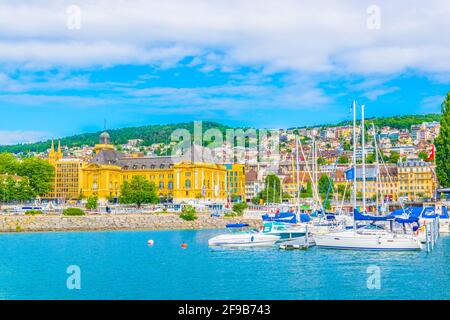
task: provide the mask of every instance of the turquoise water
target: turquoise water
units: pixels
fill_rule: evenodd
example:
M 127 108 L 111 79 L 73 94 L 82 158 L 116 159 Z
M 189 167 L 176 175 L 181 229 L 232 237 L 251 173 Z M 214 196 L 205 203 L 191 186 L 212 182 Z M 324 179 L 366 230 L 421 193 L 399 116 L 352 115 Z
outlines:
M 67 233 L 34 233 L 0 234 L 0 299 L 238 299 L 450 299 L 450 236 L 442 236 L 431 255 L 424 252 L 374 252 L 330 250 L 315 248 L 303 251 L 281 251 L 275 248 L 230 250 L 211 249 L 206 245 L 209 238 L 222 232 L 218 230 L 196 231 L 154 231 Z M 81 290 L 67 290 L 66 281 L 69 276 L 66 272 L 68 265 L 78 265 L 81 271 Z M 381 274 L 381 289 L 368 290 L 367 283 L 369 266 L 379 266 Z M 156 244 L 150 248 L 147 244 L 147 239 L 153 239 Z M 187 249 L 181 249 L 180 245 L 184 240 L 188 245 Z

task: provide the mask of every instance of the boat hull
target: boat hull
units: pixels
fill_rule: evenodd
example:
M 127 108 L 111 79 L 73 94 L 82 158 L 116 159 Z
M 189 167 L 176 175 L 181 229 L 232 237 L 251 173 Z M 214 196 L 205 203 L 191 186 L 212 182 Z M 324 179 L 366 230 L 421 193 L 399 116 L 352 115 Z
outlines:
M 391 235 L 387 236 L 377 235 L 368 235 L 342 232 L 333 234 L 321 235 L 313 236 L 317 246 L 322 248 L 339 249 L 368 250 L 382 250 L 393 251 L 416 250 L 421 250 L 422 248 L 421 244 L 415 238 L 401 235 Z
M 208 242 L 208 246 L 221 247 L 263 247 L 272 246 L 281 238 L 278 236 L 271 235 L 253 234 L 234 234 L 230 235 L 220 235 L 210 239 Z

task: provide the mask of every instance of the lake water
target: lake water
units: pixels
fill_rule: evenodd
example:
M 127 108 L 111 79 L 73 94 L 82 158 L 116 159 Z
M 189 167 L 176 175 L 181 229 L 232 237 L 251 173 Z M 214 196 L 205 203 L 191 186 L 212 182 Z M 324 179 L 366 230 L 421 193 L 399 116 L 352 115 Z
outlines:
M 209 238 L 224 231 L 218 230 L 184 231 L 159 231 L 34 233 L 0 234 L 0 299 L 7 299 L 450 299 L 450 236 L 442 236 L 433 252 L 383 252 L 347 251 L 313 248 L 302 251 L 282 251 L 275 248 L 259 249 L 210 249 L 206 243 Z M 81 289 L 68 290 L 67 285 L 67 268 L 71 265 L 79 266 Z M 380 289 L 368 289 L 369 270 L 380 270 Z M 147 239 L 155 240 L 154 246 L 147 246 Z M 184 241 L 189 246 L 183 250 L 180 245 Z

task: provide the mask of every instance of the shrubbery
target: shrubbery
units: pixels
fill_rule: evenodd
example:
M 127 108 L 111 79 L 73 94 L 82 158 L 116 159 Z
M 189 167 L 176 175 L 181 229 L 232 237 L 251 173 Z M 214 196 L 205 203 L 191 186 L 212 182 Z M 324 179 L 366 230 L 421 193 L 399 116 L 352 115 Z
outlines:
M 78 208 L 68 208 L 63 210 L 63 215 L 68 216 L 81 216 L 85 215 L 85 212 L 82 210 Z
M 40 210 L 27 210 L 25 213 L 25 215 L 32 215 L 40 214 L 44 213 Z
M 180 214 L 180 218 L 187 221 L 192 221 L 197 219 L 198 218 L 194 207 L 189 205 L 190 206 L 183 206 L 182 209 L 182 213 Z
M 247 203 L 243 202 L 239 203 L 235 203 L 232 208 L 235 213 L 239 216 L 242 216 L 244 212 L 244 210 L 248 207 Z
M 92 210 L 97 209 L 98 201 L 98 197 L 96 195 L 92 195 L 94 196 L 91 196 L 87 199 L 86 208 Z

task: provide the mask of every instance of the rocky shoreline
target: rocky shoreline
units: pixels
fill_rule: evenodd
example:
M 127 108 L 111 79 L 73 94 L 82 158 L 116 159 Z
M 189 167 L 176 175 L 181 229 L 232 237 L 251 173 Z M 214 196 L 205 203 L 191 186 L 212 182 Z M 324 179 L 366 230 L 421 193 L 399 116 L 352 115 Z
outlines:
M 140 230 L 160 230 L 193 229 L 216 229 L 225 228 L 226 224 L 233 223 L 248 223 L 251 227 L 256 227 L 260 225 L 260 221 L 241 217 L 233 217 L 229 218 L 221 217 L 211 217 L 208 215 L 199 215 L 197 220 L 191 221 L 186 221 L 182 219 L 176 214 L 137 214 L 107 215 L 95 214 L 97 215 L 75 216 L 47 215 L 23 216 L 25 215 L 6 215 L 0 216 L 0 232 L 45 232 L 80 231 Z

